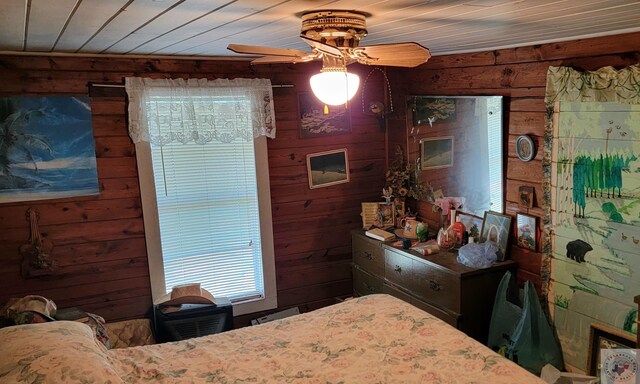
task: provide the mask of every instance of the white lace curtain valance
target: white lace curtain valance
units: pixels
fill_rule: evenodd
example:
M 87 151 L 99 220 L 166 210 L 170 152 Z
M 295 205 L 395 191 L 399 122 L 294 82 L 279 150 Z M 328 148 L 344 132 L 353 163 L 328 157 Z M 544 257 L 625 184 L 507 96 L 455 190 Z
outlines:
M 557 101 L 582 102 L 613 102 L 625 104 L 640 104 L 640 65 L 633 65 L 617 71 L 612 67 L 604 67 L 594 71 L 579 71 L 569 67 L 549 67 L 547 74 L 547 80 L 545 102 L 551 104 Z
M 218 79 L 214 80 L 200 79 L 169 79 L 125 78 L 125 86 L 129 100 L 129 133 L 134 143 L 147 142 L 160 146 L 175 142 L 203 144 L 214 141 L 223 142 L 230 142 L 236 139 L 248 141 L 256 137 L 263 136 L 274 138 L 276 132 L 271 81 L 267 79 Z

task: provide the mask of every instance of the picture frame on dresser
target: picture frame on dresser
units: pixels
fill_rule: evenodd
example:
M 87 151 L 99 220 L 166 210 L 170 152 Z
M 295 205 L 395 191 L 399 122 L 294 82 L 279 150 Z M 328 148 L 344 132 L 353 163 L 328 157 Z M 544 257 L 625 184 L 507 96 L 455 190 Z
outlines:
M 456 217 L 460 219 L 460 222 L 465 226 L 465 230 L 468 232 L 469 236 L 479 240 L 483 222 L 483 218 L 475 215 L 470 214 L 460 211 L 456 211 Z
M 498 255 L 497 261 L 503 261 L 505 260 L 508 248 L 511 225 L 511 216 L 492 211 L 485 211 L 481 234 L 481 242 L 484 242 L 488 240 L 495 241 L 498 246 L 500 251 Z
M 636 340 L 634 336 L 612 328 L 599 324 L 592 323 L 590 327 L 589 345 L 587 367 L 588 374 L 597 377 L 601 377 L 600 371 L 601 367 L 601 363 L 600 358 L 602 349 L 636 349 Z

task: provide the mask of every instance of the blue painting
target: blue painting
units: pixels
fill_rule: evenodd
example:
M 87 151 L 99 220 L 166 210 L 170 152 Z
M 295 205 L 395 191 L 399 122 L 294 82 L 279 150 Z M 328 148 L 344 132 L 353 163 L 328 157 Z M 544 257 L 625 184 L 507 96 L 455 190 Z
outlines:
M 71 196 L 94 195 L 99 193 L 90 105 L 88 97 L 49 96 L 47 97 L 12 97 L 0 98 L 0 202 L 10 202 L 71 197 Z

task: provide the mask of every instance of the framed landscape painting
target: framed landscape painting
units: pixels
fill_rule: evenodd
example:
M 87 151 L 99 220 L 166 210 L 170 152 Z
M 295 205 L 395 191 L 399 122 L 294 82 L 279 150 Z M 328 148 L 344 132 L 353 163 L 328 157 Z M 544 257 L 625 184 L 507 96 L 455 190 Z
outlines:
M 453 136 L 446 136 L 448 137 L 426 138 L 421 140 L 420 143 L 421 170 L 431 169 L 444 168 L 453 166 L 454 160 L 453 156 L 454 146 L 454 140 Z
M 465 226 L 465 230 L 469 233 L 469 236 L 479 240 L 480 238 L 480 231 L 482 227 L 483 222 L 483 218 L 474 215 L 468 214 L 457 210 L 457 216 L 460 220 L 461 223 Z
M 7 202 L 48 199 L 87 195 L 94 195 L 99 193 L 91 113 L 88 97 L 54 96 L 45 97 L 8 97 L 0 98 L 0 137 L 4 138 L 0 143 L 0 203 Z
M 326 106 L 321 102 L 310 92 L 300 92 L 298 96 L 300 127 L 300 137 L 305 138 L 343 134 L 351 132 L 350 116 L 349 111 L 344 105 L 334 106 Z
M 346 148 L 335 150 L 322 152 L 307 155 L 307 166 L 309 182 L 309 186 L 311 189 L 329 186 L 349 182 L 349 176 L 348 157 Z

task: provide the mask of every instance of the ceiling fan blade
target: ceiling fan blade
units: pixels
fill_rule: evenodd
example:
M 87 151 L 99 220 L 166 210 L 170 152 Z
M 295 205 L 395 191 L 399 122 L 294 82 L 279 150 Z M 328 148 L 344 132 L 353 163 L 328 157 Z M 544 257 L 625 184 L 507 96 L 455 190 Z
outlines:
M 415 67 L 428 61 L 431 56 L 430 51 L 426 48 L 417 43 L 411 42 L 406 43 L 388 44 L 375 45 L 355 48 L 353 51 L 355 59 L 360 63 L 370 65 L 409 67 Z
M 244 54 L 250 54 L 264 56 L 276 56 L 293 57 L 297 58 L 304 57 L 309 55 L 311 53 L 295 49 L 281 48 L 261 46 L 247 45 L 233 44 L 229 44 L 227 48 L 228 49 L 234 52 Z
M 340 58 L 344 56 L 342 52 L 339 48 L 329 45 L 320 42 L 307 37 L 304 35 L 300 35 L 301 38 L 314 49 L 324 54 L 334 57 Z
M 317 55 L 313 54 L 307 54 L 306 56 L 302 57 L 273 56 L 265 56 L 252 60 L 250 64 L 268 64 L 289 63 L 302 63 L 311 61 L 317 58 Z

